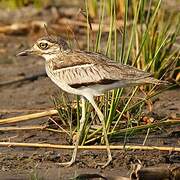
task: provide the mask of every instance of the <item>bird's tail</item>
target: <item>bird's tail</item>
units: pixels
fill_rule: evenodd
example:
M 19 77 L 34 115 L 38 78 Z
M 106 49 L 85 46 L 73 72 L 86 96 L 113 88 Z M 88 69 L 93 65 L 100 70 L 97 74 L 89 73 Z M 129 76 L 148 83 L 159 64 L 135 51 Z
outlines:
M 144 79 L 141 79 L 140 78 L 139 83 L 145 84 L 149 84 L 162 85 L 169 85 L 171 84 L 167 81 L 159 80 L 152 77 L 148 77 Z

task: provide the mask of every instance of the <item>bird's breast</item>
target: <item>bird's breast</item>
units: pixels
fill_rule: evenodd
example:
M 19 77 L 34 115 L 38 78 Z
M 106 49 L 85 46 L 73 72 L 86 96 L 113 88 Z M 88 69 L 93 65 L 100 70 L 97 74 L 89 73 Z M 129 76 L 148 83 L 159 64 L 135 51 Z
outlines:
M 63 90 L 69 93 L 78 95 L 82 95 L 81 92 L 81 90 L 76 89 L 70 86 L 67 82 L 63 80 L 64 79 L 59 77 L 61 76 L 55 73 L 54 72 L 53 68 L 52 68 L 51 64 L 46 64 L 45 68 L 46 70 L 46 72 L 49 78 L 59 87 Z

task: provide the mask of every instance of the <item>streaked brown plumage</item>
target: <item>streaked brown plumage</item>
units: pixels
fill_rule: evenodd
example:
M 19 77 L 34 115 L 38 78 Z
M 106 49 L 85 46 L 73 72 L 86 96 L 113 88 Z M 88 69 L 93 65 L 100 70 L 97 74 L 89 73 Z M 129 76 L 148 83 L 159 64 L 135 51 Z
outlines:
M 105 91 L 121 87 L 133 86 L 147 83 L 158 84 L 164 83 L 162 81 L 152 78 L 151 74 L 127 65 L 120 64 L 113 61 L 104 55 L 99 53 L 76 50 L 69 48 L 68 44 L 63 39 L 56 37 L 51 38 L 49 37 L 43 37 L 36 42 L 30 50 L 26 50 L 18 55 L 26 55 L 33 54 L 38 55 L 44 57 L 46 61 L 45 63 L 46 71 L 51 80 L 56 84 L 62 89 L 67 92 L 74 94 L 80 95 L 82 98 L 82 117 L 80 121 L 80 126 L 79 135 L 77 139 L 71 161 L 67 163 L 61 163 L 64 165 L 70 165 L 75 162 L 79 141 L 84 124 L 85 120 L 85 101 L 84 97 L 90 102 L 96 111 L 98 116 L 102 123 L 103 127 L 103 132 L 107 148 L 108 156 L 108 161 L 104 166 L 108 165 L 112 159 L 104 120 L 104 116 L 94 101 L 93 97 L 101 95 Z
M 137 85 L 147 83 L 151 83 L 158 84 L 162 83 L 162 81 L 152 78 L 150 73 L 148 73 L 130 66 L 117 63 L 111 60 L 105 56 L 99 53 L 82 51 L 73 50 L 69 50 L 68 53 L 63 53 L 58 55 L 57 57 L 46 62 L 46 66 L 49 66 L 49 71 L 53 72 L 53 76 L 57 76 L 59 80 L 64 81 L 71 87 L 80 88 L 84 86 L 91 88 L 93 86 L 98 84 L 101 85 L 113 85 L 111 86 L 107 86 L 103 89 L 104 91 L 120 87 L 124 87 Z M 120 84 L 116 83 L 120 80 Z M 99 95 L 99 91 L 98 93 L 93 95 Z

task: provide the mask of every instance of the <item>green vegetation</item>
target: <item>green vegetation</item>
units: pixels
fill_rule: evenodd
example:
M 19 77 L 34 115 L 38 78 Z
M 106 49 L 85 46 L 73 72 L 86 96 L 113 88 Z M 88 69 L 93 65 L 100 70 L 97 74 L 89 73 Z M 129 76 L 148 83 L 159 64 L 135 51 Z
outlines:
M 29 5 L 30 4 L 34 5 L 36 8 L 40 8 L 47 4 L 49 0 L 0 0 L 0 7 L 12 9 L 14 9 Z
M 108 1 L 109 11 L 106 11 L 107 5 L 107 1 L 102 0 L 98 3 L 97 1 L 90 1 L 95 4 L 90 6 L 88 1 L 85 1 L 85 7 L 87 15 L 87 50 L 95 51 L 104 53 L 111 58 L 118 62 L 125 64 L 129 64 L 152 73 L 158 79 L 174 79 L 174 83 L 178 80 L 177 76 L 179 53 L 179 48 L 176 43 L 177 38 L 180 33 L 180 14 L 176 12 L 169 12 L 163 8 L 161 0 L 155 1 L 138 0 L 132 1 L 125 1 L 123 15 L 124 26 L 119 30 L 117 24 L 117 13 L 118 15 L 117 1 L 113 0 Z M 127 135 L 132 135 L 136 130 L 136 126 L 140 125 L 140 120 L 142 116 L 143 107 L 151 103 L 150 98 L 151 98 L 169 88 L 170 87 L 163 87 L 159 88 L 153 85 L 149 85 L 142 87 L 135 87 L 127 90 L 122 88 L 108 92 L 103 96 L 96 99 L 98 104 L 105 116 L 106 120 L 107 133 L 112 136 L 118 134 L 118 132 L 126 138 Z M 96 118 L 96 114 L 92 111 L 92 107 L 87 104 L 87 119 L 82 137 L 82 144 L 89 143 L 98 139 L 102 134 L 102 127 L 92 125 Z M 89 25 L 91 23 L 89 17 L 92 12 L 92 7 L 96 13 L 98 4 L 99 10 L 99 29 L 96 35 L 96 40 L 94 41 L 93 34 Z M 108 34 L 103 32 L 104 21 L 106 22 L 109 21 L 109 30 Z M 78 110 L 73 112 L 77 116 L 78 121 L 81 113 L 80 106 L 78 100 Z M 128 134 L 126 129 L 132 127 L 133 133 L 128 130 Z M 107 42 L 105 48 L 103 45 L 103 41 Z M 91 9 L 89 14 L 89 6 Z

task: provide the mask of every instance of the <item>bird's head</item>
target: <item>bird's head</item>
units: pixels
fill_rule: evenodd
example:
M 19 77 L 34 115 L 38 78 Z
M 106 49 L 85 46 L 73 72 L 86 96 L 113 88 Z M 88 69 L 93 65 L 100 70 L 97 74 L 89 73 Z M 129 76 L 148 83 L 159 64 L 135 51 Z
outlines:
M 66 41 L 63 39 L 59 37 L 43 37 L 39 39 L 38 39 L 31 48 L 23 51 L 17 54 L 17 56 L 22 56 L 35 55 L 40 56 L 46 59 L 47 60 L 59 55 L 59 54 L 63 53 L 67 53 L 71 50 L 68 45 Z

